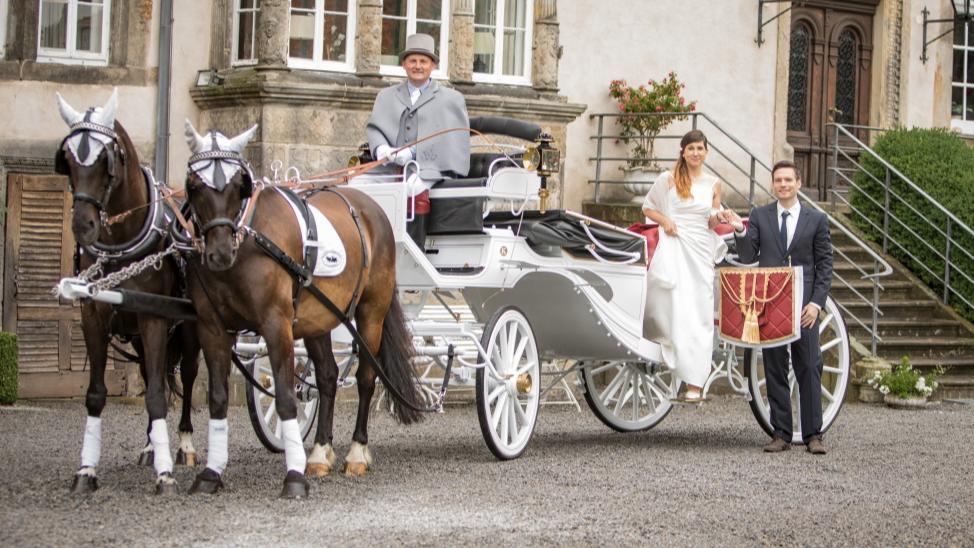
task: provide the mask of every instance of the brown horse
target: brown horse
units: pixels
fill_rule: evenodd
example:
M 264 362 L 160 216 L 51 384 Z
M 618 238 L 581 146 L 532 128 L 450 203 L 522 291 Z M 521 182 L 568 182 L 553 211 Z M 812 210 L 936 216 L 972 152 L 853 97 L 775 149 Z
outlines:
M 68 176 L 73 198 L 72 230 L 79 249 L 78 267 L 84 272 L 97 263 L 106 277 L 165 248 L 166 220 L 159 198 L 159 188 L 149 172 L 140 167 L 135 147 L 122 125 L 115 120 L 117 89 L 104 106 L 77 113 L 58 93 L 59 111 L 71 130 L 57 151 L 55 171 Z M 130 340 L 135 348 L 146 387 L 145 402 L 149 417 L 148 443 L 139 461 L 152 464 L 156 471 L 156 493 L 163 494 L 174 492 L 175 488 L 166 422 L 167 406 L 165 383 L 168 368 L 180 357 L 183 400 L 179 429 L 180 445 L 176 460 L 181 464 L 195 465 L 196 455 L 192 445 L 191 394 L 198 367 L 199 348 L 194 328 L 150 314 L 114 311 L 111 305 L 84 299 L 81 308 L 81 321 L 90 367 L 90 379 L 86 397 L 88 415 L 82 450 L 81 468 L 75 476 L 71 491 L 84 494 L 97 489 L 96 468 L 100 459 L 101 433 L 100 415 L 105 405 L 107 391 L 104 379 L 108 346 L 113 337 Z M 172 256 L 168 256 L 118 286 L 123 289 L 175 296 L 180 288 L 180 271 Z M 117 224 L 109 224 L 108 217 L 131 211 L 130 215 Z
M 331 332 L 341 320 L 310 293 L 316 288 L 354 320 L 369 352 L 361 348 L 357 379 L 359 403 L 353 442 L 345 460 L 345 473 L 362 476 L 373 461 L 367 445 L 369 406 L 375 387 L 376 367 L 381 367 L 391 393 L 402 398 L 395 407 L 396 417 L 405 424 L 419 420 L 416 377 L 409 359 L 414 350 L 397 295 L 394 239 L 390 223 L 378 205 L 363 193 L 347 188 L 310 193 L 305 199 L 329 220 L 343 243 L 346 256 L 345 268 L 334 276 L 309 278 L 313 288 L 306 287 L 287 265 L 302 266 L 305 256 L 299 224 L 283 191 L 255 183 L 241 154 L 257 127 L 231 139 L 213 131 L 202 138 L 187 120 L 186 138 L 192 152 L 186 186 L 191 215 L 201 253 L 190 260 L 189 293 L 197 311 L 199 336 L 210 375 L 210 429 L 207 469 L 198 475 L 191 492 L 213 493 L 222 486 L 221 475 L 227 463 L 227 383 L 235 330 L 253 330 L 265 338 L 274 378 L 276 410 L 282 422 L 287 472 L 281 497 L 298 498 L 306 496 L 309 488 L 303 472 L 320 476 L 330 472 L 336 458 L 332 445 L 332 423 L 338 371 L 331 348 Z M 303 338 L 314 367 L 321 400 L 315 443 L 310 459 L 306 457 L 297 421 L 294 367 L 294 340 Z M 269 242 L 281 252 L 277 259 L 260 242 Z M 380 363 L 371 362 L 370 352 Z

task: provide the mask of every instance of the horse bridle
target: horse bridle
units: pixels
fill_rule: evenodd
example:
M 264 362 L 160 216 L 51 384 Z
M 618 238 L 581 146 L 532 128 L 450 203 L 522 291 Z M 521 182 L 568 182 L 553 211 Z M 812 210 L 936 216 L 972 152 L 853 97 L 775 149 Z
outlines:
M 241 186 L 240 191 L 243 201 L 235 219 L 227 217 L 218 217 L 209 221 L 201 227 L 197 226 L 200 218 L 187 195 L 187 201 L 193 222 L 197 229 L 201 242 L 205 242 L 206 234 L 213 229 L 223 226 L 230 228 L 233 239 L 234 249 L 241 243 L 243 233 L 241 231 L 246 211 L 247 212 L 254 193 L 254 186 L 253 177 L 247 163 L 238 152 L 227 150 L 213 150 L 193 154 L 188 161 L 190 166 L 198 162 L 211 161 L 219 162 L 224 161 L 238 165 L 241 170 Z M 191 173 L 202 179 L 198 174 L 200 170 L 190 168 Z M 215 173 L 222 173 L 219 164 L 215 169 Z
M 69 185 L 74 202 L 90 203 L 98 212 L 102 225 L 107 227 L 107 206 L 113 192 L 119 186 L 119 179 L 117 171 L 117 164 L 124 163 L 124 153 L 118 148 L 118 136 L 114 129 L 107 126 L 89 121 L 90 116 L 93 110 L 89 109 L 85 116 L 85 120 L 74 123 L 70 127 L 70 133 L 62 141 L 55 162 L 55 171 L 60 174 L 69 176 Z M 108 179 L 108 183 L 100 199 L 87 193 L 76 191 L 70 176 L 70 169 L 67 163 L 67 153 L 66 148 L 68 140 L 80 133 L 82 137 L 83 146 L 88 139 L 87 132 L 95 132 L 111 138 L 111 145 L 105 143 Z

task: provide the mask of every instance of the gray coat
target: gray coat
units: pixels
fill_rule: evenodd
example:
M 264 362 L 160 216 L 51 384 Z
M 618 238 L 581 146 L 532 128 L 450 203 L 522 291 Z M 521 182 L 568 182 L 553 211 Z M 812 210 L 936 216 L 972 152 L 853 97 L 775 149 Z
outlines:
M 464 98 L 460 92 L 440 86 L 432 80 L 415 105 L 411 104 L 406 82 L 383 89 L 378 93 L 366 129 L 366 133 L 371 151 L 375 156 L 377 147 L 384 144 L 397 148 L 440 130 L 460 127 L 469 128 L 469 121 Z M 416 146 L 416 158 L 421 169 L 420 176 L 423 180 L 432 181 L 450 177 L 465 177 L 469 170 L 470 152 L 470 137 L 467 131 L 453 131 L 423 142 Z

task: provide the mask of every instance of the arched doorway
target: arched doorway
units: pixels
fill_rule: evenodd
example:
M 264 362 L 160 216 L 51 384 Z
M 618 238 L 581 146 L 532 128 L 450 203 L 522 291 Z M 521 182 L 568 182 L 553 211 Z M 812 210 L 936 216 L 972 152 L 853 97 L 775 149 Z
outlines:
M 877 0 L 852 0 L 842 3 L 825 0 L 809 0 L 792 10 L 787 119 L 787 140 L 794 148 L 796 161 L 804 175 L 805 192 L 817 200 L 827 200 L 831 180 L 828 170 L 832 158 L 830 151 L 835 133 L 827 125 L 834 122 L 849 126 L 867 126 L 869 121 L 870 76 L 873 38 L 872 27 Z M 841 192 L 841 181 L 837 181 L 837 186 Z

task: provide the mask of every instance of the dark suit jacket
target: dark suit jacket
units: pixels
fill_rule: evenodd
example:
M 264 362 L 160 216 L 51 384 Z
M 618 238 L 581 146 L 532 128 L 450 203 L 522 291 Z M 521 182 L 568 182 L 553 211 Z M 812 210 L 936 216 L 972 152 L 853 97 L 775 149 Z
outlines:
M 803 305 L 813 302 L 823 309 L 830 289 L 833 265 L 832 248 L 826 215 L 803 204 L 798 217 L 794 235 L 788 250 L 782 250 L 776 201 L 767 205 L 755 208 L 751 211 L 747 232 L 742 236 L 736 236 L 737 248 L 741 262 L 750 263 L 757 261 L 761 267 L 802 266 L 804 282 Z

